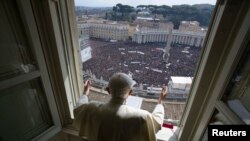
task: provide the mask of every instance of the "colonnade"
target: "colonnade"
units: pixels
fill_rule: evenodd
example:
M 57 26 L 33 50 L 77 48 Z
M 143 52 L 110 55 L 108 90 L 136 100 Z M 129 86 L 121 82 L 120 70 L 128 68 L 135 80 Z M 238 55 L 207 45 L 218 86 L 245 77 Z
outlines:
M 205 35 L 206 33 L 201 32 L 197 32 L 183 31 L 173 30 L 172 35 L 172 39 L 171 43 L 172 43 L 184 44 L 192 46 L 199 47 L 203 46 L 204 42 Z M 132 41 L 141 44 L 141 43 L 158 42 L 167 42 L 169 37 L 169 32 L 165 31 L 152 32 L 142 31 L 138 31 L 136 32 L 135 32 L 132 38 Z

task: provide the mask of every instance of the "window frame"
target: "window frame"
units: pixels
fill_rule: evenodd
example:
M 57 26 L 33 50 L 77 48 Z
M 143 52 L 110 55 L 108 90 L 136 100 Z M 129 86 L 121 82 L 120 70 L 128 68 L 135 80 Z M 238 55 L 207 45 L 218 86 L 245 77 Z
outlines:
M 71 124 L 73 117 L 73 110 L 80 95 L 83 91 L 83 87 L 82 85 L 83 81 L 80 58 L 79 54 L 80 50 L 78 46 L 77 28 L 75 19 L 74 6 L 74 1 L 70 0 L 46 0 L 40 1 L 34 0 L 30 0 L 33 10 L 35 17 L 40 39 L 42 43 L 42 47 L 46 60 L 46 64 L 48 67 L 49 77 L 51 81 L 55 99 L 56 101 L 56 106 L 58 109 L 61 124 L 63 127 Z
M 30 44 L 35 48 L 32 48 L 35 54 L 36 60 L 37 61 L 40 72 L 40 76 L 42 81 L 43 87 L 43 89 L 45 92 L 48 103 L 48 104 L 54 125 L 38 136 L 31 140 L 38 140 L 36 139 L 43 140 L 47 140 L 53 136 L 61 130 L 61 128 L 60 119 L 58 114 L 58 110 L 56 107 L 55 99 L 53 96 L 53 91 L 51 86 L 51 82 L 49 78 L 48 71 L 45 62 L 45 60 L 42 49 L 41 42 L 39 39 L 38 30 L 37 32 L 34 16 L 32 10 L 31 3 L 27 0 L 21 0 L 23 1 L 18 1 L 18 7 L 24 23 L 28 37 L 30 40 Z
M 36 62 L 37 68 L 36 70 L 7 79 L 0 82 L 0 89 L 3 89 L 11 87 L 25 82 L 29 82 L 30 80 L 39 79 L 41 83 L 41 88 L 44 92 L 48 106 L 50 114 L 52 119 L 53 125 L 40 134 L 31 140 L 36 140 L 38 139 L 43 140 L 47 140 L 53 136 L 61 130 L 60 118 L 59 117 L 58 112 L 53 94 L 53 91 L 51 86 L 51 82 L 49 79 L 48 71 L 45 62 L 45 58 L 44 58 L 40 40 L 39 39 L 38 31 L 37 31 L 34 17 L 30 3 L 28 0 L 23 0 L 21 1 L 14 1 L 17 5 L 17 12 L 19 12 L 21 21 L 20 21 L 23 25 L 25 33 L 20 33 L 22 34 L 26 34 L 27 38 L 28 44 L 33 54 L 32 55 Z M 17 24 L 21 24 L 18 22 L 12 22 L 13 25 Z M 13 11 L 7 11 L 11 13 Z M 19 34 L 17 33 L 12 33 L 15 34 Z
M 244 48 L 244 43 L 246 35 L 249 30 L 249 24 L 245 21 L 249 20 L 249 9 L 247 18 L 243 17 L 248 3 L 247 0 L 236 2 L 241 4 L 240 9 L 235 9 L 239 17 L 233 17 L 232 27 L 220 28 L 223 20 L 225 22 L 227 18 L 228 12 L 234 2 L 231 0 L 218 0 L 212 20 L 210 23 L 210 28 L 204 41 L 203 51 L 198 65 L 190 92 L 190 95 L 180 125 L 179 140 L 199 140 L 202 136 L 205 130 L 208 122 L 215 108 L 216 103 L 222 95 L 237 64 Z M 74 130 L 70 125 L 72 121 L 71 115 L 69 107 L 72 107 L 77 100 L 82 91 L 82 75 L 79 57 L 79 49 L 77 39 L 77 33 L 74 10 L 74 1 L 70 0 L 47 0 L 39 2 L 31 0 L 37 23 L 39 24 L 38 27 L 39 34 L 42 42 L 42 46 L 45 56 L 53 91 L 55 92 L 55 98 L 63 129 L 66 133 L 75 134 Z M 220 36 L 224 38 L 223 42 L 216 38 Z M 242 23 L 242 26 L 237 27 L 238 23 Z M 206 69 L 206 68 L 217 68 L 213 70 Z M 49 35 L 52 39 L 45 38 Z M 64 76 L 70 76 L 69 80 Z M 229 30 L 228 34 L 225 30 Z M 58 67 L 54 65 L 58 63 Z M 69 66 L 64 66 L 65 63 Z M 223 48 L 217 48 L 221 46 Z
M 210 28 L 205 41 L 203 53 L 201 58 L 195 75 L 187 105 L 185 109 L 183 117 L 181 121 L 180 128 L 179 139 L 180 141 L 193 140 L 199 140 L 202 138 L 205 131 L 208 123 L 215 109 L 222 111 L 225 116 L 233 123 L 241 123 L 237 117 L 224 105 L 221 103 L 220 99 L 224 93 L 227 86 L 234 71 L 237 66 L 249 39 L 249 25 L 248 21 L 250 16 L 248 6 L 249 6 L 249 2 L 245 0 L 240 1 L 226 0 L 223 1 L 219 0 L 217 2 L 213 18 L 210 24 Z

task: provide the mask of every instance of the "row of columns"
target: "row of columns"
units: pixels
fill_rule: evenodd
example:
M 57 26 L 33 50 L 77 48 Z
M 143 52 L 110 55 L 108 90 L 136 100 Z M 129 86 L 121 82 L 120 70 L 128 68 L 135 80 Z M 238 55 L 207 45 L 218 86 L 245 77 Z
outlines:
M 204 40 L 205 36 L 196 35 L 192 35 L 174 34 L 173 32 L 172 36 L 172 40 L 171 43 L 175 43 L 184 44 L 192 46 L 199 47 L 203 46 L 204 42 Z M 147 34 L 135 33 L 133 36 L 132 41 L 141 44 L 141 43 L 156 42 L 167 42 L 168 38 L 169 38 L 169 34 Z
M 93 26 L 88 26 L 86 27 L 82 27 L 78 30 L 80 30 L 80 35 L 85 34 L 89 35 L 89 37 L 101 38 L 104 39 L 121 40 L 126 41 L 128 38 L 128 29 L 111 28 L 107 26 L 108 27 L 102 26 L 97 26 L 91 27 Z
M 121 40 L 125 40 L 124 41 L 128 39 L 128 32 L 124 30 L 111 30 L 111 31 L 107 29 L 101 30 L 96 29 L 91 31 L 89 36 L 92 37 L 100 38 L 105 39 Z
M 202 36 L 183 35 L 179 35 L 173 34 L 172 39 L 172 43 L 186 44 L 187 45 L 199 47 L 203 46 L 204 41 L 204 37 Z
M 133 38 L 132 39 L 133 42 L 143 43 L 154 42 L 166 42 L 168 38 L 169 35 L 165 34 L 148 34 L 142 35 L 134 34 Z

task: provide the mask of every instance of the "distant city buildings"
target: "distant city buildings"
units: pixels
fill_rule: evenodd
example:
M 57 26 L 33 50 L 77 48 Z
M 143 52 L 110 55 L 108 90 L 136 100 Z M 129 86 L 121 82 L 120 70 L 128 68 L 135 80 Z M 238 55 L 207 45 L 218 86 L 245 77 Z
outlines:
M 155 29 L 145 28 L 142 28 L 138 29 L 138 30 L 134 32 L 132 39 L 132 41 L 137 43 L 139 44 L 143 43 L 158 42 L 167 42 L 168 36 L 168 30 L 164 29 Z
M 207 28 L 203 28 L 199 26 L 199 22 L 195 21 L 181 21 L 179 28 L 179 31 L 187 31 L 198 32 L 202 32 L 206 33 L 207 32 Z
M 134 26 L 139 27 L 139 29 L 152 29 L 167 30 L 173 29 L 174 26 L 172 22 L 166 22 L 168 23 L 163 22 L 159 22 L 160 20 L 156 18 L 149 18 L 141 17 L 137 17 L 137 18 L 133 23 Z
M 172 36 L 171 43 L 185 44 L 186 45 L 192 46 L 199 47 L 203 46 L 204 42 L 205 34 L 206 36 L 206 31 L 205 29 L 200 27 L 198 22 L 196 21 L 189 22 L 185 21 L 183 21 L 180 26 L 178 30 L 172 30 Z M 143 43 L 158 42 L 167 42 L 170 37 L 169 34 L 170 29 L 173 29 L 173 24 L 171 27 L 171 24 L 158 24 L 160 25 L 156 28 L 148 28 L 150 27 L 145 25 L 146 24 L 145 22 L 143 27 L 137 29 L 134 33 L 132 39 L 132 41 L 137 43 L 139 44 Z
M 139 44 L 143 43 L 158 42 L 167 42 L 170 37 L 169 35 L 169 31 L 162 29 L 142 29 L 138 31 L 137 31 L 133 34 L 132 41 L 137 43 Z M 170 42 L 174 43 L 183 44 L 191 46 L 199 47 L 203 46 L 205 35 L 206 33 L 190 31 L 186 31 L 174 30 L 172 32 L 172 41 Z
M 101 20 L 91 19 L 79 22 L 78 26 L 79 36 L 84 34 L 90 36 L 88 37 L 104 39 L 108 41 L 112 40 L 125 41 L 131 38 L 133 42 L 140 44 L 158 42 L 167 42 L 170 37 L 169 34 L 170 29 L 173 29 L 173 23 L 165 23 L 159 22 L 159 19 L 141 17 L 137 17 L 134 23 L 130 25 L 127 23 L 123 23 L 123 24 L 112 21 Z M 191 46 L 199 47 L 203 46 L 206 33 L 208 30 L 199 26 L 199 22 L 195 21 L 182 21 L 180 25 L 178 30 L 172 30 L 172 38 L 171 43 L 183 44 Z M 87 19 L 85 17 L 80 19 Z
M 135 21 L 136 22 L 159 22 L 160 20 L 161 19 L 149 17 L 137 17 Z
M 115 40 L 124 41 L 128 40 L 128 25 L 122 24 L 118 24 L 114 22 L 110 23 L 111 22 L 106 22 L 104 21 L 103 23 L 93 22 L 87 22 L 82 24 L 78 24 L 78 28 L 79 32 L 80 35 L 85 34 L 89 36 L 90 37 L 94 38 L 98 38 L 108 40 Z
M 173 30 L 172 37 L 173 35 L 172 39 L 172 43 L 184 44 L 186 45 L 198 47 L 202 47 L 203 46 L 206 34 L 207 33 L 202 32 L 188 31 Z

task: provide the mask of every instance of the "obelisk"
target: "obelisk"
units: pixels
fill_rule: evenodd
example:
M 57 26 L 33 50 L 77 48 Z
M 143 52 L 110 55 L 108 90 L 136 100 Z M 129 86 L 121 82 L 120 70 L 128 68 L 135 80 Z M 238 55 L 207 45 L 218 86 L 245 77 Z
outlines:
M 169 36 L 167 41 L 167 45 L 166 45 L 164 54 L 163 55 L 163 60 L 167 63 L 168 63 L 170 55 L 170 51 L 169 53 L 171 47 L 172 37 L 172 29 L 170 29 L 169 32 Z

